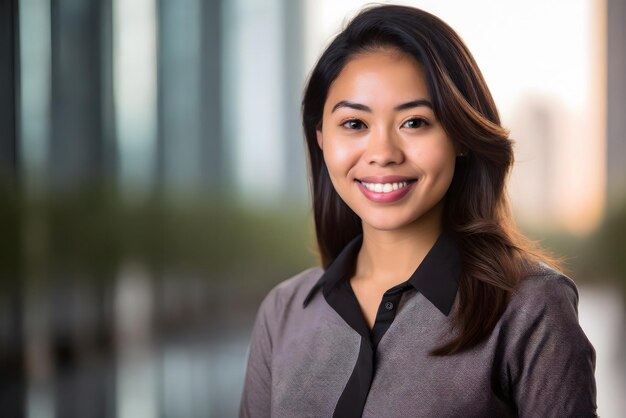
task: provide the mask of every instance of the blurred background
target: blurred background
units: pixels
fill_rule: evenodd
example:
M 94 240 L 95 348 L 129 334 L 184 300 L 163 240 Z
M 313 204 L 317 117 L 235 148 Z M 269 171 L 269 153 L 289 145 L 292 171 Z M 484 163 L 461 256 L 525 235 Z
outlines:
M 0 0 L 0 385 L 0 415 L 4 417 L 235 417 L 238 411 L 251 328 L 260 301 L 272 286 L 301 270 L 317 264 L 298 106 L 306 77 L 324 47 L 365 2 L 337 0 Z M 461 34 L 478 61 L 516 145 L 517 161 L 509 189 L 518 224 L 531 237 L 567 260 L 567 272 L 580 287 L 580 323 L 596 349 L 599 414 L 604 417 L 623 417 L 626 374 L 626 160 L 626 2 L 620 0 L 432 1 L 403 1 L 437 14 Z

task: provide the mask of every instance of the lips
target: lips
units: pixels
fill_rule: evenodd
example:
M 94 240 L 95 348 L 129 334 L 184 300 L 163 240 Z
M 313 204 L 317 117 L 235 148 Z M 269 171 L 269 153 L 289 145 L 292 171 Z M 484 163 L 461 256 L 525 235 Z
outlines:
M 401 199 L 414 188 L 417 179 L 403 176 L 372 176 L 359 179 L 355 179 L 359 188 L 366 198 L 374 202 L 381 203 L 390 203 L 395 202 Z

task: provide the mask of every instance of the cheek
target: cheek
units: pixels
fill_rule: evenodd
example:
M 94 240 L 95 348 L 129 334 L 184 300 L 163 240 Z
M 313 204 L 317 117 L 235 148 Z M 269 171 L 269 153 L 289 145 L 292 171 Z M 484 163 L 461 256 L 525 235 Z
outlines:
M 358 153 L 355 147 L 340 141 L 335 141 L 331 140 L 325 140 L 323 152 L 325 162 L 331 174 L 336 174 L 335 175 L 347 173 L 355 164 L 358 158 Z
M 431 148 L 421 150 L 419 154 L 419 164 L 430 176 L 432 181 L 443 181 L 447 182 L 451 181 L 454 171 L 456 159 L 456 155 L 453 146 L 445 146 L 431 147 Z

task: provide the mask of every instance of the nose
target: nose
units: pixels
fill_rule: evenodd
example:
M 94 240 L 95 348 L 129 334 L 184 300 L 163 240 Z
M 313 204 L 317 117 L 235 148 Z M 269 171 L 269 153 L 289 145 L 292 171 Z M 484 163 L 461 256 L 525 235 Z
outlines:
M 365 152 L 365 157 L 368 163 L 374 165 L 386 166 L 390 164 L 401 164 L 404 160 L 404 153 L 399 142 L 401 139 L 390 130 L 381 128 L 380 130 L 373 131 L 368 141 L 367 148 Z

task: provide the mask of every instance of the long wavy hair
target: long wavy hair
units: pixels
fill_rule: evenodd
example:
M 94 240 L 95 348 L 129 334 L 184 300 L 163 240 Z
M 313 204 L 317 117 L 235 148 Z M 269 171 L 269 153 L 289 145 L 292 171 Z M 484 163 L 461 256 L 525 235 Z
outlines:
M 323 53 L 309 76 L 302 103 L 303 126 L 307 144 L 316 235 L 323 268 L 327 268 L 351 239 L 362 232 L 361 220 L 342 200 L 332 185 L 323 156 L 316 139 L 316 130 L 321 129 L 324 106 L 330 86 L 347 62 L 357 55 L 383 49 L 395 49 L 414 58 L 423 66 L 435 114 L 449 137 L 466 151 L 465 156 L 457 159 L 454 176 L 445 199 L 443 226 L 454 232 L 460 247 L 462 270 L 459 287 L 459 307 L 452 320 L 458 331 L 452 339 L 432 351 L 433 355 L 450 355 L 472 347 L 484 340 L 491 332 L 507 306 L 511 293 L 523 276 L 529 259 L 541 260 L 557 268 L 558 264 L 517 231 L 508 205 L 506 182 L 514 160 L 512 141 L 507 130 L 502 127 L 494 100 L 472 55 L 456 32 L 436 16 L 415 8 L 400 6 L 384 5 L 363 9 L 334 39 Z

